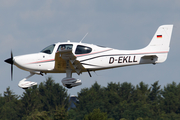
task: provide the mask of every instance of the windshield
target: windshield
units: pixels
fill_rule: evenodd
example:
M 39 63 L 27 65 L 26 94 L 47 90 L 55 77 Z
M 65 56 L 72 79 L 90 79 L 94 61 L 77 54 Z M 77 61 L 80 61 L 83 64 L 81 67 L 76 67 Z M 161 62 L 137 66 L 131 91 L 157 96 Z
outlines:
M 55 45 L 56 44 L 53 44 L 45 48 L 41 51 L 39 52 L 48 53 L 46 54 L 51 54 L 53 52 Z

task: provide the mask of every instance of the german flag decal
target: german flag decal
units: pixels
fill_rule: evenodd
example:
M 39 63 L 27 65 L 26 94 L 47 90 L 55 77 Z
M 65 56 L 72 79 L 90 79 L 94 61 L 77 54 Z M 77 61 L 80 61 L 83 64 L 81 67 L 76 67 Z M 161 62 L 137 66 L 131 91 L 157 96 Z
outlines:
M 157 38 L 162 38 L 162 35 L 157 35 Z

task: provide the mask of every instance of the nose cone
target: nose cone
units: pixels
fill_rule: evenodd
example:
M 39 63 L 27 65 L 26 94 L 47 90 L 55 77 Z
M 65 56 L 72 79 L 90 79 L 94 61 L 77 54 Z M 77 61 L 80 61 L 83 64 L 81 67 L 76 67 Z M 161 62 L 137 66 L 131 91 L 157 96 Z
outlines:
M 10 64 L 13 64 L 13 58 L 9 58 L 5 60 L 3 61 Z

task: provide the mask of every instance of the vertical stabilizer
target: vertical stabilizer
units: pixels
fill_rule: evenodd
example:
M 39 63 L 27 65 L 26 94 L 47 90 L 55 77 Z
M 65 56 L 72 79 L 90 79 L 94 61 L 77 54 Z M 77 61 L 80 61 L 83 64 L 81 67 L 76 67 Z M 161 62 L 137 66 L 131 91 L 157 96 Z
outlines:
M 163 25 L 159 27 L 156 32 L 148 46 L 143 49 L 143 50 L 147 52 L 149 54 L 146 54 L 146 55 L 142 57 L 142 60 L 146 61 L 147 59 L 147 58 L 151 57 L 154 62 L 153 63 L 153 64 L 157 63 L 161 63 L 165 61 L 167 59 L 167 55 L 168 55 L 171 37 L 172 33 L 173 25 Z M 154 58 L 156 59 L 153 59 Z
M 154 36 L 149 44 L 146 48 L 147 49 L 149 49 L 151 51 L 167 51 L 167 52 L 169 51 L 169 47 L 172 33 L 173 25 L 163 25 L 159 27 Z

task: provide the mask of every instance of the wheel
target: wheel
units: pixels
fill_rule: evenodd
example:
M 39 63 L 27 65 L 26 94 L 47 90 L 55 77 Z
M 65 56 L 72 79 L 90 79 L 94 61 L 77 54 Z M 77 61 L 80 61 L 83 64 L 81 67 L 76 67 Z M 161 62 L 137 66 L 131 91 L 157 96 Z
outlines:
M 66 87 L 70 89 L 71 88 L 73 87 L 69 84 L 66 84 Z

